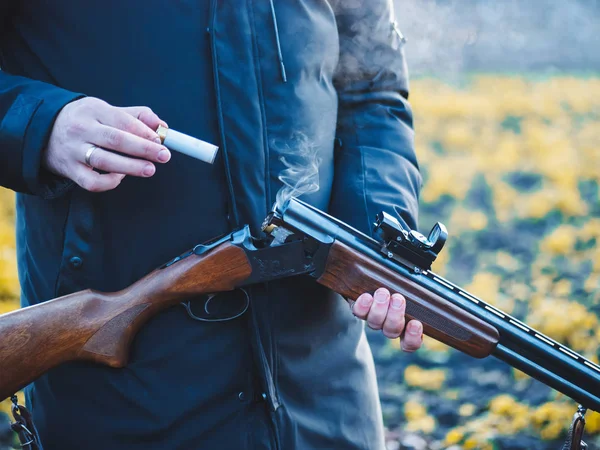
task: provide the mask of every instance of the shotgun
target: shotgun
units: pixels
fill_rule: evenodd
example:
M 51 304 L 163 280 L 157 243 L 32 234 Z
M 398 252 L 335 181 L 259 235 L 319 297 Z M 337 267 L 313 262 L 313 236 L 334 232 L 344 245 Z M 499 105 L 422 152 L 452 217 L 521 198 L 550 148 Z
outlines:
M 555 341 L 432 272 L 429 268 L 446 241 L 447 233 L 443 225 L 438 223 L 427 238 L 414 230 L 405 230 L 396 219 L 384 213 L 377 215 L 375 229 L 378 241 L 296 198 L 281 207 L 274 207 L 263 223 L 264 238 L 253 239 L 247 226 L 225 236 L 200 245 L 173 259 L 122 291 L 111 293 L 85 290 L 12 312 L 0 316 L 0 399 L 8 397 L 50 369 L 66 361 L 87 360 L 117 368 L 126 366 L 130 343 L 138 331 L 149 318 L 166 308 L 183 302 L 190 297 L 241 288 L 251 284 L 304 274 L 345 297 L 354 299 L 364 292 L 372 292 L 382 286 L 406 297 L 406 320 L 417 319 L 423 323 L 425 334 L 476 358 L 494 356 L 566 395 L 586 407 L 600 412 L 600 366 Z

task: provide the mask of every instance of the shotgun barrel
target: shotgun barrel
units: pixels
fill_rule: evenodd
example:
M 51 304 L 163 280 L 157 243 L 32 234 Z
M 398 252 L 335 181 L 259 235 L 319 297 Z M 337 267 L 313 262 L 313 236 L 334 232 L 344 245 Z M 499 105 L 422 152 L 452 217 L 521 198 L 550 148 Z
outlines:
M 310 236 L 323 242 L 342 249 L 336 254 L 331 254 L 324 273 L 313 273 L 319 282 L 349 298 L 354 298 L 363 291 L 365 284 L 373 287 L 386 286 L 405 295 L 407 302 L 407 319 L 415 318 L 423 322 L 425 333 L 472 356 L 483 357 L 489 354 L 526 373 L 578 402 L 587 408 L 600 412 L 600 366 L 570 349 L 431 271 L 428 267 L 415 264 L 415 260 L 422 263 L 426 258 L 410 260 L 405 253 L 399 256 L 390 251 L 389 242 L 376 240 L 311 206 L 297 199 L 293 199 L 281 208 L 274 208 L 265 222 L 265 227 L 284 226 L 298 234 Z M 455 310 L 475 318 L 488 327 L 477 328 L 483 335 L 480 339 L 489 346 L 477 345 L 473 347 L 456 338 L 459 333 L 465 338 L 465 331 L 442 329 L 444 325 L 438 314 L 422 306 L 439 303 L 440 299 L 453 306 L 446 309 L 446 322 L 452 325 L 456 320 Z M 461 325 L 465 328 L 465 322 L 461 320 Z

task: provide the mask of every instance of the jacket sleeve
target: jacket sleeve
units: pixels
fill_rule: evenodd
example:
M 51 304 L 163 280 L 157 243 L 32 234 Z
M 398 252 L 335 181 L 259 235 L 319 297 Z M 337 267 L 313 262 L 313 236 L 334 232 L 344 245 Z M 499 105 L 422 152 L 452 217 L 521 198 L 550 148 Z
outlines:
M 73 184 L 68 180 L 52 175 L 41 167 L 41 154 L 47 144 L 52 127 L 59 112 L 66 104 L 83 96 L 49 84 L 13 75 L 0 71 L 0 185 L 16 191 L 52 198 L 61 194 Z
M 395 24 L 392 0 L 338 0 L 334 5 L 340 41 L 340 57 L 334 81 L 338 94 L 338 123 L 335 156 L 334 180 L 330 210 L 331 214 L 370 235 L 375 216 L 379 211 L 385 211 L 393 215 L 410 228 L 416 228 L 419 195 L 421 178 L 415 153 L 411 110 L 408 101 L 408 76 L 403 50 L 403 39 Z

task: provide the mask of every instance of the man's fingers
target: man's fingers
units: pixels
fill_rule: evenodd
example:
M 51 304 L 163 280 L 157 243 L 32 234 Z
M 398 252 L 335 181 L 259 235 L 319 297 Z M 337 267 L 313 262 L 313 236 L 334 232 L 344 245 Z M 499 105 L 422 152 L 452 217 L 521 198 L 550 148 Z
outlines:
M 377 330 L 381 329 L 384 323 L 388 311 L 390 299 L 390 294 L 388 290 L 384 288 L 381 288 L 374 292 L 373 300 L 374 299 L 366 320 L 370 328 Z
M 377 330 L 381 329 L 385 336 L 392 339 L 403 335 L 401 343 L 402 349 L 407 352 L 414 352 L 420 348 L 423 340 L 423 327 L 422 323 L 416 320 L 412 320 L 405 326 L 406 300 L 401 294 L 396 293 L 391 296 L 388 290 L 384 288 L 380 288 L 375 292 L 373 296 L 367 293 L 362 294 L 354 303 L 351 303 L 351 309 L 356 317 L 366 320 L 370 328 Z
M 403 331 L 405 323 L 405 317 L 404 319 L 406 304 L 404 297 L 400 294 L 396 293 L 392 295 L 388 311 L 383 326 L 383 334 L 387 337 L 393 339 L 398 338 Z
M 89 159 L 90 165 L 95 168 L 107 172 L 136 176 L 141 177 L 148 177 L 153 176 L 156 170 L 154 165 L 147 161 L 125 157 L 96 147 Z
M 132 115 L 123 110 L 126 108 L 118 108 L 107 105 L 107 107 L 97 108 L 97 116 L 100 123 L 107 126 L 132 134 L 144 139 L 160 144 L 160 139 L 156 131 L 140 120 Z
M 407 324 L 404 336 L 401 342 L 401 346 L 403 351 L 408 352 L 413 352 L 419 349 L 422 343 L 423 339 L 423 334 L 422 336 L 423 328 L 422 323 L 416 320 L 412 320 Z
M 153 130 L 157 129 L 159 125 L 161 125 L 168 128 L 168 124 L 157 116 L 151 109 L 147 107 L 136 106 L 134 107 L 129 107 L 119 108 L 127 113 L 136 118 L 144 123 Z
M 103 192 L 111 190 L 117 187 L 126 175 L 116 173 L 100 174 L 88 167 L 81 165 L 76 171 L 75 175 L 73 178 L 76 183 L 84 189 L 91 192 Z
M 351 308 L 353 313 L 357 318 L 365 320 L 370 310 L 370 308 L 373 302 L 373 296 L 367 293 L 363 293 L 365 294 L 360 295 L 357 300 L 353 303 Z
M 169 161 L 171 155 L 167 148 L 159 143 L 149 141 L 138 136 L 106 125 L 97 125 L 92 131 L 92 135 L 90 141 L 97 146 L 120 152 L 129 155 L 145 159 L 151 161 L 162 163 Z

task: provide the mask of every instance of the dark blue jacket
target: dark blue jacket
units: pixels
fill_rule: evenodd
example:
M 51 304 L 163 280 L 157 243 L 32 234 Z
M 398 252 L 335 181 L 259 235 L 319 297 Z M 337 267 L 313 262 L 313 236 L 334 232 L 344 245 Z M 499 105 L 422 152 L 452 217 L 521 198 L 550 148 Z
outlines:
M 167 2 L 132 0 L 0 0 L 0 184 L 17 191 L 18 264 L 24 306 L 86 288 L 110 291 L 122 289 L 167 260 L 198 243 L 249 222 L 255 233 L 281 185 L 278 175 L 283 168 L 276 142 L 292 142 L 300 132 L 320 156 L 320 191 L 302 198 L 365 232 L 377 211 L 386 210 L 414 228 L 420 179 L 413 147 L 412 121 L 401 38 L 395 28 L 389 0 L 246 0 L 182 0 Z M 191 321 L 182 307 L 175 307 L 149 321 L 134 341 L 130 364 L 122 371 L 81 363 L 63 365 L 39 379 L 26 393 L 47 450 L 93 449 L 383 449 L 382 423 L 372 359 L 361 323 L 352 316 L 345 301 L 303 277 L 251 288 L 251 309 L 238 319 L 217 323 Z M 213 166 L 177 154 L 150 179 L 127 177 L 115 191 L 92 194 L 43 170 L 39 161 L 60 108 L 83 95 L 98 97 L 116 106 L 148 105 L 174 128 L 220 145 L 219 157 Z

